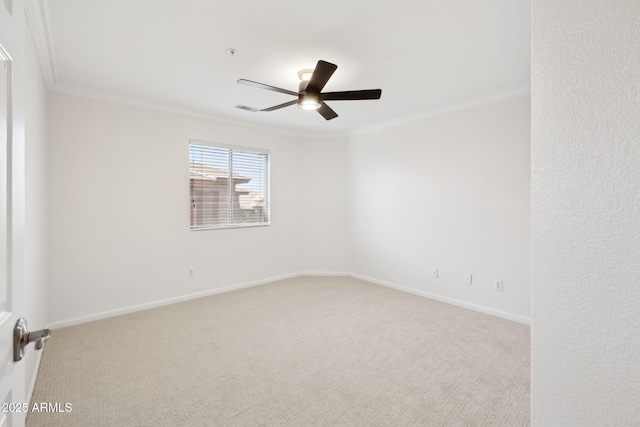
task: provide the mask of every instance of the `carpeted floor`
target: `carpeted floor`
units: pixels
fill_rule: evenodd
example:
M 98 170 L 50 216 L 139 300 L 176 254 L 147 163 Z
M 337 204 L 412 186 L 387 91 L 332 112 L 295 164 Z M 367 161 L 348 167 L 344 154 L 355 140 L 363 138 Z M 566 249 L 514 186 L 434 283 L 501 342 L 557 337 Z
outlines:
M 530 331 L 527 326 L 346 277 L 300 277 L 53 331 L 44 351 L 32 402 L 72 403 L 72 412 L 31 412 L 27 419 L 27 427 L 174 426 L 494 426 L 516 427 L 529 426 Z

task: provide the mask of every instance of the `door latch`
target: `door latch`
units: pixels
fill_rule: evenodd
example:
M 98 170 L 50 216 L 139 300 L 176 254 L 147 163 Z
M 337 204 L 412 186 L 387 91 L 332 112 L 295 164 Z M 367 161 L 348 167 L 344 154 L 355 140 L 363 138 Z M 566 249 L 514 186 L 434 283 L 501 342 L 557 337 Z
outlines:
M 26 346 L 30 343 L 35 341 L 35 347 L 38 351 L 43 348 L 44 344 L 51 336 L 51 329 L 42 329 L 37 331 L 29 332 L 28 329 L 26 320 L 23 318 L 18 319 L 14 328 L 14 344 L 13 353 L 15 362 L 22 360 L 24 355 Z

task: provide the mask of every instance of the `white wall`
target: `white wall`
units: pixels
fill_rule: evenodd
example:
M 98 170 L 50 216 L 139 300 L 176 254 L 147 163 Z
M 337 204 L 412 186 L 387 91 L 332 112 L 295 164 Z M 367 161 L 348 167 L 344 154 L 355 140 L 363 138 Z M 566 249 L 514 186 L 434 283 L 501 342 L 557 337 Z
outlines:
M 355 259 L 353 270 L 358 274 L 449 300 L 522 321 L 528 321 L 530 306 L 530 239 L 529 235 L 530 195 L 530 151 L 529 95 L 523 95 L 461 110 L 389 128 L 353 136 L 348 152 L 350 223 Z M 493 289 L 495 279 L 504 280 L 504 292 L 498 292 Z M 473 274 L 473 285 L 464 284 L 464 273 Z M 439 279 L 431 278 L 432 268 L 439 268 Z
M 303 145 L 299 138 L 189 118 L 166 113 L 54 93 L 50 97 L 50 194 L 51 322 L 56 323 L 157 301 L 298 272 L 303 266 L 304 256 L 300 237 L 304 232 L 304 202 L 299 199 L 304 190 Z M 272 156 L 272 226 L 242 229 L 189 231 L 188 143 L 191 139 L 270 149 Z M 187 278 L 188 268 L 195 268 L 195 278 Z
M 48 323 L 48 215 L 47 188 L 48 184 L 47 171 L 48 130 L 47 125 L 47 99 L 48 93 L 41 72 L 31 34 L 27 29 L 26 42 L 26 59 L 25 162 L 25 271 L 24 296 L 28 302 L 25 312 L 19 314 L 27 319 L 31 331 L 46 327 Z M 28 390 L 35 374 L 37 358 L 40 352 L 35 351 L 31 345 L 30 350 L 26 352 L 24 360 L 26 367 L 26 390 Z
M 640 4 L 637 0 L 533 0 L 532 29 L 532 288 L 532 425 L 543 427 L 579 427 L 637 426 L 640 422 Z
M 317 138 L 306 138 L 304 142 L 304 155 L 303 161 L 305 172 L 302 185 L 305 197 L 305 223 L 306 233 L 302 241 L 305 259 L 304 270 L 319 272 L 350 272 L 350 242 L 347 218 L 347 137 Z
M 51 320 L 54 326 L 118 313 L 164 300 L 300 272 L 352 272 L 381 281 L 389 282 L 526 322 L 529 315 L 529 100 L 526 95 L 467 109 L 394 128 L 348 137 L 296 137 L 200 120 L 118 104 L 55 93 L 50 95 L 50 224 Z M 191 232 L 188 228 L 188 139 L 195 139 L 272 149 L 273 207 L 271 227 Z M 474 274 L 474 285 L 464 285 L 461 281 L 465 272 Z M 503 279 L 505 292 L 493 291 L 493 280 Z M 431 267 L 440 268 L 440 279 L 431 280 Z M 186 278 L 188 268 L 196 269 L 196 278 Z

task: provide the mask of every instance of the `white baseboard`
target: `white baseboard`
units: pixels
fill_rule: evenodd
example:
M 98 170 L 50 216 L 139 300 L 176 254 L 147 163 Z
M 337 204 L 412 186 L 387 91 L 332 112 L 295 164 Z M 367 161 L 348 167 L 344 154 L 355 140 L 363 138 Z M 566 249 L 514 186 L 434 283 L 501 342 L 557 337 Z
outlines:
M 271 277 L 254 281 L 237 284 L 176 297 L 126 307 L 60 321 L 53 322 L 47 327 L 54 329 L 70 326 L 130 313 L 204 297 L 265 284 L 276 281 L 301 276 L 346 276 L 355 278 L 398 290 L 480 312 L 525 324 L 530 325 L 530 318 L 523 316 L 490 308 L 475 304 L 407 287 L 390 282 L 359 274 L 347 272 L 315 271 L 301 271 L 293 273 Z
M 50 323 L 48 327 L 54 329 L 80 324 L 144 310 L 172 304 L 208 296 L 232 291 L 244 288 L 256 286 L 279 280 L 282 280 L 303 275 L 297 271 L 296 273 L 281 275 L 244 283 L 222 287 L 171 298 L 126 307 L 118 309 L 109 310 L 98 313 Z
M 321 271 L 303 271 L 298 274 L 300 276 L 345 276 L 350 277 L 352 273 L 346 272 L 341 272 Z
M 30 384 L 25 397 L 25 401 L 30 403 L 35 387 L 41 361 L 43 350 L 41 350 L 36 352 L 37 356 L 35 367 Z M 45 345 L 46 347 L 46 342 Z
M 349 276 L 355 278 L 394 289 L 446 303 L 491 315 L 520 323 L 530 325 L 531 321 L 530 318 L 512 313 L 506 312 L 475 304 L 452 298 L 415 289 L 363 275 L 354 273 L 349 273 Z

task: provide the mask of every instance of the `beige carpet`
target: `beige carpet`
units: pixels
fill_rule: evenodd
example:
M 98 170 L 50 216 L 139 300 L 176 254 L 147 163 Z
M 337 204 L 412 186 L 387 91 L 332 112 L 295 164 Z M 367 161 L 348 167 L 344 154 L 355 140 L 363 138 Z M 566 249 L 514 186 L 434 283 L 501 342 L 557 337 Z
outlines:
M 72 403 L 72 413 L 30 413 L 26 421 L 28 427 L 165 426 L 492 426 L 518 427 L 529 425 L 530 327 L 357 280 L 343 277 L 301 277 L 81 325 L 55 330 L 46 345 L 32 401 Z

